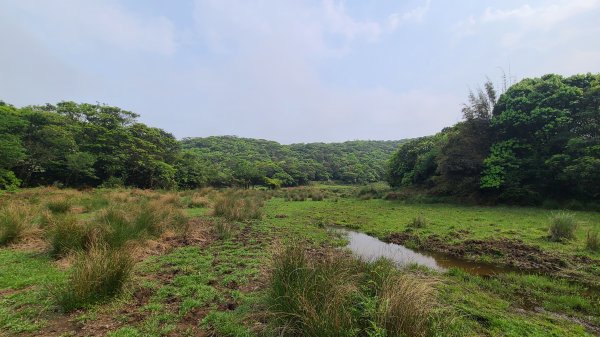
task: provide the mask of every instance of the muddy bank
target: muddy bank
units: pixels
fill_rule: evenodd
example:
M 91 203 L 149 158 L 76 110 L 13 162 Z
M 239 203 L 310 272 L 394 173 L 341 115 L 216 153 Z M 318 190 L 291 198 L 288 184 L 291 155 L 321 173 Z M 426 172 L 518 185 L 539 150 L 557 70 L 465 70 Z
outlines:
M 538 247 L 526 244 L 522 240 L 504 238 L 483 240 L 468 239 L 457 243 L 452 243 L 446 238 L 434 235 L 423 238 L 409 232 L 399 232 L 386 237 L 387 242 L 415 247 L 420 250 L 445 254 L 457 258 L 475 261 L 491 257 L 495 263 L 525 271 L 537 272 L 545 274 L 559 274 L 570 278 L 585 279 L 585 283 L 600 284 L 600 275 L 596 275 L 593 265 L 600 265 L 600 261 L 581 256 L 572 256 L 546 251 Z

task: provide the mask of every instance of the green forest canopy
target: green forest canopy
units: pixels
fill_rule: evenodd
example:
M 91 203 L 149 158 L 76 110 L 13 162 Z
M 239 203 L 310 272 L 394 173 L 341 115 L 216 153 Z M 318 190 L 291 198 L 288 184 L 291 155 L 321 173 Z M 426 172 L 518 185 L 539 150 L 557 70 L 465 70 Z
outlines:
M 497 98 L 491 83 L 469 96 L 469 102 L 463 109 L 465 120 L 432 136 L 412 140 L 401 145 L 390 161 L 388 180 L 392 186 L 414 186 L 427 189 L 431 192 L 450 195 L 497 198 L 498 201 L 525 204 L 536 204 L 545 199 L 563 200 L 572 198 L 589 200 L 600 198 L 600 74 L 589 74 L 566 77 L 550 74 L 540 78 L 526 79 L 515 84 Z
M 62 102 L 55 105 L 33 106 L 19 108 L 0 102 L 0 188 L 7 189 L 18 187 L 56 184 L 75 187 L 90 186 L 134 186 L 144 188 L 194 188 L 204 186 L 241 186 L 264 185 L 272 187 L 301 185 L 311 181 L 334 180 L 345 183 L 363 183 L 383 180 L 386 172 L 386 162 L 399 143 L 398 141 L 356 141 L 328 144 L 320 143 L 284 145 L 271 141 L 241 138 L 230 136 L 186 139 L 180 142 L 171 134 L 161 129 L 148 126 L 137 121 L 137 114 L 107 105 Z

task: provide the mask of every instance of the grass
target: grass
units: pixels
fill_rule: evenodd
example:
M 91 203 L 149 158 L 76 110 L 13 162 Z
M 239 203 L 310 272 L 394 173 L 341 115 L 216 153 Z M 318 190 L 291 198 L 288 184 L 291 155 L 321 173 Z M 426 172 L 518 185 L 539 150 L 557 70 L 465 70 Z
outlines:
M 275 256 L 268 297 L 270 309 L 274 318 L 275 325 L 273 329 L 278 336 L 413 336 L 418 337 L 430 335 L 437 304 L 435 289 L 429 281 L 398 271 L 390 261 L 377 261 L 373 263 L 366 263 L 338 252 L 326 251 L 320 256 L 310 256 L 306 251 L 306 247 L 292 243 Z
M 509 273 L 479 277 L 454 268 L 444 274 L 413 266 L 399 271 L 386 261 L 364 263 L 331 249 L 346 242 L 330 235 L 314 223 L 341 225 L 366 232 L 383 239 L 392 233 L 408 231 L 417 238 L 439 237 L 443 242 L 457 245 L 467 240 L 514 239 L 551 253 L 585 261 L 600 259 L 600 253 L 591 248 L 600 225 L 600 213 L 570 211 L 577 224 L 572 239 L 556 242 L 548 239 L 550 210 L 534 208 L 465 206 L 445 204 L 410 203 L 403 200 L 368 199 L 369 194 L 386 194 L 384 189 L 365 188 L 363 201 L 358 187 L 330 185 L 272 191 L 220 191 L 211 189 L 173 193 L 147 190 L 101 189 L 83 192 L 51 188 L 28 189 L 2 196 L 2 205 L 17 204 L 25 206 L 27 217 L 22 244 L 0 247 L 0 330 L 7 335 L 77 334 L 83 326 L 91 334 L 120 336 L 208 335 L 215 336 L 273 336 L 316 335 L 388 337 L 393 336 L 486 336 L 591 336 L 581 322 L 600 327 L 600 296 L 581 279 L 600 280 L 600 267 L 591 263 L 582 270 L 572 270 L 569 280 L 549 275 Z M 258 220 L 241 215 L 239 203 L 230 203 L 232 212 L 213 217 L 217 202 L 230 194 L 261 205 Z M 54 214 L 47 209 L 48 200 L 70 199 L 73 212 Z M 286 197 L 309 200 L 314 191 L 325 196 L 321 201 L 286 202 Z M 64 249 L 55 255 L 37 242 L 41 239 Z M 85 244 L 77 244 L 78 228 L 89 230 Z M 282 242 L 298 242 L 298 251 L 282 249 Z M 64 227 L 56 245 L 52 243 L 52 235 L 60 225 Z M 120 231 L 118 243 L 111 244 L 111 235 Z M 181 211 L 198 218 L 188 223 Z M 64 314 L 57 307 L 66 311 L 80 308 L 72 313 Z M 122 261 L 111 254 L 125 254 Z M 102 220 L 111 209 L 116 213 Z M 494 264 L 497 256 L 486 256 Z M 192 204 L 195 195 L 201 202 Z M 69 258 L 57 261 L 52 256 Z M 189 232 L 200 236 L 184 236 Z
M 414 217 L 408 226 L 414 228 L 425 228 L 428 222 L 426 218 L 422 215 L 417 215 L 419 216 Z
M 65 198 L 60 198 L 62 199 L 58 199 L 50 201 L 46 204 L 46 207 L 54 214 L 62 214 L 66 213 L 70 211 L 72 206 L 71 201 Z
M 256 193 L 240 191 L 230 191 L 225 193 L 216 200 L 213 209 L 213 214 L 216 216 L 220 216 L 230 220 L 241 221 L 253 219 L 260 219 L 263 214 L 262 210 L 264 203 L 262 196 Z
M 55 257 L 62 257 L 72 252 L 84 250 L 89 244 L 92 238 L 93 233 L 91 228 L 78 220 L 76 216 L 69 214 L 63 214 L 57 215 L 47 214 L 43 216 L 44 225 L 46 232 L 46 236 L 50 243 L 51 247 L 51 255 Z
M 26 228 L 27 213 L 27 209 L 23 206 L 12 204 L 0 209 L 0 246 L 2 246 L 18 241 L 22 235 Z
M 600 250 L 600 236 L 598 232 L 596 232 L 588 231 L 587 234 L 585 244 L 586 249 L 593 252 L 599 252 Z
M 57 301 L 64 310 L 68 312 L 112 297 L 121 292 L 132 271 L 133 261 L 129 252 L 124 249 L 113 249 L 102 243 L 93 243 L 89 249 L 85 252 L 78 253 L 76 261 L 73 266 L 67 282 L 63 287 L 59 289 L 56 295 Z
M 568 213 L 561 212 L 555 214 L 551 217 L 549 231 L 549 237 L 551 241 L 560 242 L 573 239 L 575 237 L 574 233 L 577 227 L 577 221 L 573 215 Z

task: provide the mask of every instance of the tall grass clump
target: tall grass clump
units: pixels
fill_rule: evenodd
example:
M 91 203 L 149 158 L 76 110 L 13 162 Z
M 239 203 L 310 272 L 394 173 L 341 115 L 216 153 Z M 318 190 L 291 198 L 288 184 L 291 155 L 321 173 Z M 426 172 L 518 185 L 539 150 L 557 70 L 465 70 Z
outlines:
M 241 221 L 253 219 L 260 219 L 263 214 L 264 201 L 260 195 L 251 193 L 245 193 L 238 191 L 231 191 L 225 193 L 216 200 L 213 207 L 213 215 L 223 217 L 230 220 Z
M 18 241 L 21 237 L 26 228 L 27 219 L 28 215 L 26 207 L 10 204 L 0 209 L 0 247 Z
M 423 228 L 427 226 L 428 221 L 423 215 L 419 215 L 415 217 L 414 217 L 408 225 L 409 227 L 416 228 Z
M 219 240 L 226 240 L 232 237 L 233 233 L 233 228 L 232 224 L 225 221 L 216 221 L 214 224 L 213 229 L 214 233 Z
M 72 206 L 71 202 L 68 199 L 64 198 L 62 199 L 58 199 L 47 202 L 46 207 L 54 214 L 62 214 L 66 213 L 70 211 Z
M 307 255 L 302 247 L 298 245 L 292 245 L 284 250 L 275 257 L 269 292 L 270 308 L 274 315 L 278 326 L 277 333 L 281 336 L 321 336 L 325 337 L 352 336 L 356 334 L 357 321 L 354 299 L 359 290 L 358 283 L 358 278 L 353 268 L 352 264 L 343 259 L 332 256 L 312 262 Z
M 122 247 L 127 241 L 140 238 L 140 228 L 132 224 L 129 220 L 124 210 L 114 208 L 110 208 L 101 212 L 96 219 L 95 223 L 99 224 L 102 232 L 101 236 L 104 242 L 108 244 L 111 247 Z
M 105 244 L 96 242 L 92 244 L 89 250 L 78 253 L 76 260 L 72 268 L 68 279 L 65 285 L 57 291 L 56 296 L 58 303 L 65 311 L 69 312 L 104 300 L 112 297 L 120 293 L 129 277 L 131 273 L 133 265 L 133 260 L 129 252 L 124 249 L 114 249 L 109 247 Z
M 549 236 L 550 240 L 558 242 L 566 240 L 574 239 L 574 233 L 577 227 L 577 222 L 574 216 L 569 213 L 562 212 L 555 214 L 551 217 L 549 231 Z
M 55 257 L 61 257 L 73 252 L 85 250 L 88 247 L 93 235 L 91 228 L 85 224 L 77 220 L 76 216 L 69 214 L 60 215 L 44 214 L 42 220 L 45 225 L 46 235 L 51 247 L 51 255 Z
M 375 317 L 378 326 L 384 329 L 386 332 L 385 336 L 408 336 L 423 337 L 427 335 L 432 315 L 436 307 L 436 303 L 434 289 L 430 283 L 407 274 L 401 274 L 399 275 L 391 275 L 384 280 L 379 296 L 379 300 Z
M 591 231 L 591 230 L 587 232 L 586 241 L 586 249 L 592 251 L 596 252 L 600 251 L 600 236 L 598 232 L 596 231 Z

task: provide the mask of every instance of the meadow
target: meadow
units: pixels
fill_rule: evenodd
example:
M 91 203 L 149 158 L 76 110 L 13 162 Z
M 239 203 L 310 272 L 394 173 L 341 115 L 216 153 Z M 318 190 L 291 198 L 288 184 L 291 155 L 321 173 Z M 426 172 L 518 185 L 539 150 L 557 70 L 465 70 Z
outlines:
M 600 230 L 600 212 L 550 210 L 541 208 L 468 206 L 421 199 L 385 200 L 385 195 L 370 194 L 351 186 L 319 186 L 273 190 L 199 189 L 179 192 L 132 189 L 99 189 L 82 191 L 51 188 L 26 189 L 0 195 L 0 335 L 15 336 L 464 336 L 591 336 L 600 334 L 600 252 L 597 234 Z M 507 267 L 505 272 L 479 276 L 454 267 L 440 273 L 414 264 L 399 268 L 388 260 L 361 261 L 344 249 L 345 239 L 327 229 L 331 226 L 344 226 L 420 251 L 445 255 L 471 262 Z

